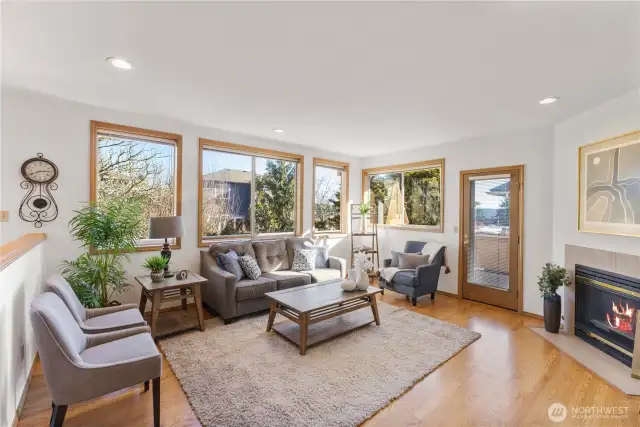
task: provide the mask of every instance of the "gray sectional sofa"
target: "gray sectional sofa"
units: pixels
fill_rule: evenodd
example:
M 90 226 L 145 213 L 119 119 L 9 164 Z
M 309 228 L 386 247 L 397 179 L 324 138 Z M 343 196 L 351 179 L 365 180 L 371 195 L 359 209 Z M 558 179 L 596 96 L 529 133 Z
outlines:
M 326 264 L 313 270 L 297 272 L 290 270 L 293 260 L 294 249 L 316 246 L 310 238 L 288 238 L 279 240 L 231 241 L 212 243 L 207 250 L 201 250 L 201 275 L 209 280 L 201 289 L 203 302 L 213 309 L 228 323 L 234 318 L 244 315 L 268 309 L 270 304 L 264 293 L 335 279 L 346 278 L 346 263 L 344 259 L 329 256 Z M 237 281 L 235 276 L 218 265 L 217 258 L 218 254 L 227 252 L 233 250 L 241 255 L 250 255 L 256 260 L 263 273 L 257 280 L 244 279 Z

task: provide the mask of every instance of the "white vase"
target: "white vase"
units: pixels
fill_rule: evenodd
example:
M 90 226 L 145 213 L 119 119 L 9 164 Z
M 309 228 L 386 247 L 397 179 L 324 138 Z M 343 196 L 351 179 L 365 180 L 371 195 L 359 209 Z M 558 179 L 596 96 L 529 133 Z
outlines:
M 362 234 L 367 233 L 367 225 L 366 216 L 364 215 L 362 216 L 361 225 L 361 232 Z
M 364 270 L 360 270 L 358 274 L 357 281 L 357 288 L 360 290 L 367 290 L 369 286 L 369 278 L 367 272 Z

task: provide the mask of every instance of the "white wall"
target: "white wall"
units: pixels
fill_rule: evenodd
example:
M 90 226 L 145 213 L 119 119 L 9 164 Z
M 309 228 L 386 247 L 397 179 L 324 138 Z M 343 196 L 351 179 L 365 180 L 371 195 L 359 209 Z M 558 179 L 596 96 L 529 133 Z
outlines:
M 46 246 L 46 242 L 38 245 L 0 272 L 0 426 L 11 426 L 28 380 L 36 351 L 33 333 L 29 316 L 30 302 L 41 291 L 43 280 L 43 269 L 44 253 Z
M 303 220 L 304 229 L 309 231 L 311 223 L 313 156 L 351 162 L 350 189 L 352 197 L 360 194 L 360 165 L 357 159 L 307 147 L 210 128 L 203 127 L 163 117 L 135 114 L 95 107 L 20 89 L 4 87 L 2 94 L 2 140 L 2 209 L 10 209 L 10 219 L 3 231 L 2 243 L 34 231 L 34 226 L 19 219 L 18 208 L 24 192 L 19 185 L 21 181 L 20 168 L 23 161 L 39 152 L 57 164 L 59 169 L 58 190 L 53 192 L 60 210 L 59 217 L 39 230 L 48 234 L 48 248 L 45 265 L 47 275 L 57 270 L 61 261 L 74 258 L 82 252 L 71 240 L 68 231 L 68 223 L 76 209 L 89 198 L 89 167 L 90 119 L 181 134 L 183 138 L 182 212 L 185 228 L 185 235 L 182 240 L 182 249 L 173 252 L 172 264 L 177 268 L 188 268 L 199 272 L 199 260 L 197 234 L 198 137 L 297 153 L 305 155 L 305 182 Z M 349 243 L 347 238 L 330 239 L 331 254 L 348 259 Z M 149 253 L 134 253 L 128 273 L 132 275 L 145 274 L 139 266 Z M 117 299 L 125 302 L 137 302 L 140 290 L 135 285 L 131 292 Z
M 464 140 L 459 142 L 428 147 L 387 155 L 368 158 L 361 161 L 362 168 L 399 164 L 437 158 L 445 158 L 445 184 L 444 233 L 432 233 L 392 229 L 380 229 L 381 257 L 389 258 L 391 249 L 402 250 L 405 240 L 424 240 L 441 242 L 447 246 L 451 273 L 447 275 L 442 274 L 439 285 L 440 290 L 456 294 L 458 279 L 458 234 L 453 228 L 459 226 L 459 171 L 483 168 L 525 164 L 524 189 L 524 234 L 523 238 L 524 264 L 524 292 L 523 307 L 525 311 L 538 314 L 542 314 L 542 301 L 537 290 L 537 276 L 542 265 L 552 258 L 552 165 L 553 145 L 551 128 L 546 128 Z
M 640 255 L 640 240 L 636 237 L 618 236 L 579 232 L 577 222 L 578 180 L 578 150 L 580 146 L 640 129 L 640 88 L 600 105 L 557 124 L 554 128 L 554 183 L 553 190 L 554 212 L 553 254 L 554 262 L 564 265 L 565 244 L 569 244 L 636 255 Z

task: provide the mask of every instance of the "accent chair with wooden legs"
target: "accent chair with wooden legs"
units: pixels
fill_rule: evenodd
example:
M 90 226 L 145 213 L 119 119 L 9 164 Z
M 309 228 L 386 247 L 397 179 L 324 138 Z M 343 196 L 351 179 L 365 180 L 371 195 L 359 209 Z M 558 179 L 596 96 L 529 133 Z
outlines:
M 146 326 L 98 334 L 85 334 L 81 329 L 65 304 L 55 293 L 47 292 L 36 297 L 31 305 L 30 315 L 37 348 L 42 365 L 47 386 L 53 401 L 50 427 L 62 427 L 68 406 L 95 398 L 121 389 L 144 383 L 145 392 L 149 387 L 149 380 L 153 382 L 153 397 L 154 427 L 160 427 L 160 380 L 162 369 L 162 358 Z
M 99 333 L 113 331 L 147 325 L 140 312 L 137 305 L 133 304 L 126 304 L 101 308 L 87 309 L 83 306 L 70 285 L 65 278 L 58 274 L 54 274 L 45 281 L 45 291 L 52 292 L 59 296 L 66 305 L 80 327 L 86 333 Z

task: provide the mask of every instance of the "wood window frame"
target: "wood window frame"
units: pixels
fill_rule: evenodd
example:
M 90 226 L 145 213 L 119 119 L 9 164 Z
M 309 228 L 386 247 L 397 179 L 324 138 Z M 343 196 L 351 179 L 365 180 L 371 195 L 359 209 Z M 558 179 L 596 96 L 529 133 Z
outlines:
M 436 159 L 395 165 L 370 168 L 366 169 L 362 169 L 362 202 L 369 200 L 369 176 L 372 175 L 387 173 L 399 173 L 436 167 L 440 168 L 440 222 L 438 226 L 418 225 L 400 225 L 378 224 L 379 227 L 395 229 L 401 229 L 427 232 L 440 233 L 444 233 L 444 205 L 445 175 L 445 158 Z
M 313 157 L 313 167 L 312 176 L 313 180 L 312 185 L 312 218 L 311 227 L 313 236 L 322 236 L 326 235 L 330 236 L 341 235 L 346 235 L 348 232 L 348 217 L 349 209 L 348 207 L 350 198 L 349 187 L 350 165 L 348 162 L 342 162 L 323 158 Z M 316 204 L 315 200 L 316 180 L 316 166 L 327 167 L 331 168 L 342 169 L 344 173 L 341 191 L 341 206 L 340 211 L 341 225 L 340 230 L 324 231 L 317 231 L 315 228 L 315 213 Z
M 121 133 L 144 138 L 157 138 L 171 141 L 175 144 L 176 156 L 175 181 L 175 216 L 182 216 L 182 135 L 178 134 L 128 126 L 92 120 L 90 124 L 90 195 L 89 199 L 91 203 L 97 201 L 97 173 L 98 151 L 98 135 L 101 131 Z M 158 244 L 146 245 L 136 247 L 135 252 L 159 251 L 162 247 L 162 243 Z M 182 237 L 177 237 L 174 244 L 169 245 L 172 250 L 181 249 Z
M 203 248 L 208 247 L 211 242 L 223 240 L 243 240 L 274 239 L 283 236 L 301 236 L 303 233 L 303 222 L 304 218 L 303 211 L 304 189 L 304 155 L 227 142 L 219 141 L 203 138 L 199 138 L 198 171 L 198 206 L 197 215 L 198 225 L 197 229 L 198 235 L 198 247 Z M 241 235 L 215 236 L 209 237 L 205 240 L 202 235 L 203 224 L 202 219 L 203 197 L 203 153 L 206 148 L 238 154 L 242 154 L 266 158 L 278 158 L 297 162 L 296 173 L 296 192 L 295 199 L 296 203 L 295 222 L 295 228 L 293 233 L 282 233 L 254 235 Z

